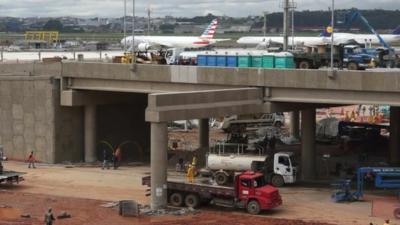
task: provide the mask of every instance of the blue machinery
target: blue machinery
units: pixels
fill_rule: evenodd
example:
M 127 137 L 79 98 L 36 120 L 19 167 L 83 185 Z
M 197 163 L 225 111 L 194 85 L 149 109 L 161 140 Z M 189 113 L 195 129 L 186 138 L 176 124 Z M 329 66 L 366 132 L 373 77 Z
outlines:
M 366 27 L 367 26 L 370 31 L 374 34 L 375 34 L 382 46 L 387 49 L 389 53 L 389 57 L 392 64 L 393 64 L 395 60 L 395 51 L 379 34 L 369 23 L 368 21 L 358 10 L 354 9 L 346 17 L 345 19 L 345 23 L 347 26 L 347 28 L 350 28 L 351 24 L 359 17 Z M 392 67 L 394 65 L 391 65 L 391 66 Z
M 364 194 L 364 184 L 366 179 L 374 180 L 374 185 L 376 188 L 389 189 L 400 189 L 400 167 L 362 167 L 357 170 L 357 188 L 356 192 L 352 193 L 351 190 L 351 180 L 344 180 L 332 185 L 340 189 L 333 194 L 332 195 L 332 200 L 336 202 L 358 200 L 362 198 Z
M 392 49 L 391 48 L 388 43 L 387 44 L 384 40 L 369 23 L 367 19 L 357 10 L 352 10 L 350 16 L 346 16 L 346 18 L 345 23 L 346 23 L 348 28 L 350 28 L 351 24 L 358 18 L 360 18 L 362 22 L 366 25 L 371 32 L 376 35 L 379 40 L 379 41 L 385 48 L 390 49 Z

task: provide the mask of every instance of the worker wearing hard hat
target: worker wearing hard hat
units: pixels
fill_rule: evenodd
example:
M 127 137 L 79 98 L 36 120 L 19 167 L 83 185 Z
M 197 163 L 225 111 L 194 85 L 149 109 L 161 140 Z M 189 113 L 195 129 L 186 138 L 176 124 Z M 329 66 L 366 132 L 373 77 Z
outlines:
M 188 169 L 187 172 L 187 178 L 188 182 L 193 183 L 194 181 L 194 166 L 191 164 L 190 164 Z

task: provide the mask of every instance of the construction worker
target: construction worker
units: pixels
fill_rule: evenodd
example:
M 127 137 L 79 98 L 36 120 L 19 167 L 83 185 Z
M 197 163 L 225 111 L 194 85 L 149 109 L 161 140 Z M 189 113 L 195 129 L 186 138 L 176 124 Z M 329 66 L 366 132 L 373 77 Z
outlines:
M 105 147 L 103 150 L 103 162 L 102 167 L 103 171 L 105 167 L 106 168 L 109 169 L 110 168 L 109 163 L 109 153 L 107 149 Z
M 49 208 L 46 214 L 45 213 L 45 217 L 44 219 L 45 225 L 52 225 L 54 220 L 55 220 L 55 219 L 52 212 L 52 208 Z
M 193 183 L 194 183 L 194 166 L 191 164 L 190 163 L 187 173 L 187 178 L 188 182 Z
M 356 121 L 356 115 L 354 110 L 352 110 L 350 120 L 352 122 Z
M 119 166 L 119 162 L 120 162 L 122 158 L 121 151 L 120 147 L 119 147 L 115 150 L 114 157 L 114 169 L 117 169 Z
M 195 167 L 197 163 L 197 158 L 194 156 L 192 160 L 192 166 Z
M 35 166 L 35 160 L 34 153 L 35 152 L 31 151 L 28 157 L 28 169 L 29 167 L 30 169 L 32 164 L 32 168 L 37 168 Z

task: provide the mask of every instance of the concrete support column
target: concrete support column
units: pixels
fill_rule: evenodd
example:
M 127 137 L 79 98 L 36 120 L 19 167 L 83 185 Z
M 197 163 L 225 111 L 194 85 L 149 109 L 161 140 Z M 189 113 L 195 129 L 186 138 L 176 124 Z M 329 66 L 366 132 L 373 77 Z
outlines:
M 209 147 L 209 119 L 199 119 L 199 127 L 198 132 L 199 136 L 198 139 L 199 143 L 199 147 L 197 157 L 198 166 L 199 168 L 205 165 L 205 156 L 208 151 Z
M 301 112 L 302 121 L 301 126 L 301 170 L 301 179 L 306 180 L 314 179 L 316 174 L 316 159 L 315 140 L 316 118 L 316 113 L 315 109 L 307 109 L 302 111 Z
M 390 133 L 389 154 L 389 163 L 392 165 L 400 165 L 400 107 L 390 107 Z
M 168 160 L 167 156 L 168 140 L 168 132 L 166 123 L 151 123 L 151 208 L 154 210 L 160 209 L 166 207 L 167 203 L 167 168 Z
M 97 160 L 96 153 L 96 105 L 86 105 L 84 108 L 84 148 L 85 146 L 84 158 L 85 162 L 94 162 Z
M 289 115 L 290 119 L 290 125 L 289 123 L 290 129 L 290 134 L 297 139 L 299 138 L 299 111 L 293 111 L 292 113 L 291 111 Z

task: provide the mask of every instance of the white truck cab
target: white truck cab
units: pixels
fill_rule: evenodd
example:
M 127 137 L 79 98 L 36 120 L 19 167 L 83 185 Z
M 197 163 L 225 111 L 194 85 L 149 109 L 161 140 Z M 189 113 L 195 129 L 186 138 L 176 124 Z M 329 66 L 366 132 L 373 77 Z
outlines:
M 297 163 L 295 162 L 293 153 L 289 152 L 279 152 L 274 155 L 273 170 L 273 175 L 271 175 L 270 182 L 275 186 L 283 186 L 283 184 L 287 184 L 294 183 L 296 182 L 297 168 Z
M 277 187 L 296 182 L 297 169 L 297 165 L 294 159 L 294 154 L 290 152 L 278 152 L 273 155 L 251 154 L 243 154 L 240 148 L 237 153 L 227 153 L 223 148 L 219 148 L 219 151 L 214 153 L 209 153 L 206 158 L 206 168 L 203 170 L 205 175 L 211 172 L 212 176 L 219 185 L 224 185 L 228 183 L 234 175 L 236 173 L 250 170 L 260 172 L 264 174 L 267 182 Z M 228 144 L 229 145 L 236 145 L 234 144 Z

